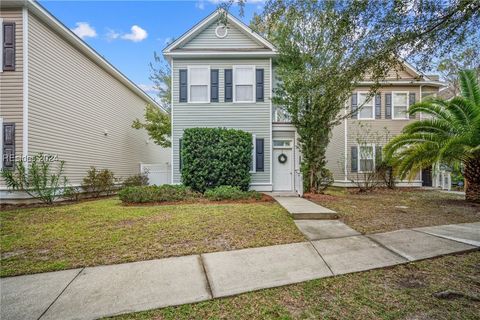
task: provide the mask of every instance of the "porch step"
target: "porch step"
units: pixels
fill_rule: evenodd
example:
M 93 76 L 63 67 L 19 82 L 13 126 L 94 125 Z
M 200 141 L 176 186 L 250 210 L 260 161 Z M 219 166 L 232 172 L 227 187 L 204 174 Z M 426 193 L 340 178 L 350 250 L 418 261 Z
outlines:
M 274 199 L 292 215 L 295 220 L 326 220 L 338 219 L 338 216 L 336 212 L 327 208 L 321 206 L 303 198 L 298 197 L 274 196 Z

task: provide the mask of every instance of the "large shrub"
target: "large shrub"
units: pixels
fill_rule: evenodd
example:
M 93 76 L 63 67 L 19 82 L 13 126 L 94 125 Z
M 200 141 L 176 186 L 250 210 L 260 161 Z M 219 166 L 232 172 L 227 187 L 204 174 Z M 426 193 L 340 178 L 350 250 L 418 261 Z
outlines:
M 86 192 L 90 193 L 94 197 L 98 197 L 103 194 L 110 195 L 115 188 L 115 183 L 118 179 L 114 175 L 113 171 L 106 169 L 98 170 L 93 166 L 87 171 L 87 175 L 83 179 L 82 185 L 82 189 Z
M 127 203 L 142 203 L 159 202 L 174 201 L 191 200 L 202 196 L 198 193 L 194 192 L 188 187 L 181 185 L 163 185 L 159 186 L 141 186 L 127 187 L 121 190 L 118 194 L 121 201 Z
M 140 174 L 139 174 L 131 176 L 127 178 L 123 181 L 123 187 L 143 186 L 144 186 L 148 185 L 149 181 L 149 180 L 148 176 L 144 173 Z
M 216 201 L 227 200 L 255 199 L 260 200 L 262 196 L 260 192 L 254 191 L 243 191 L 239 187 L 225 186 L 220 186 L 215 188 L 207 190 L 204 194 L 204 197 L 210 200 Z
M 22 160 L 17 162 L 15 166 L 15 170 L 2 169 L 1 175 L 9 189 L 23 191 L 32 197 L 38 199 L 47 204 L 52 204 L 58 198 L 62 197 L 64 190 L 67 186 L 67 179 L 64 175 L 64 161 L 60 161 L 55 163 L 52 162 L 52 156 L 40 153 L 32 157 L 29 163 Z
M 252 160 L 252 151 L 253 147 L 251 134 L 240 130 L 221 128 L 191 128 L 185 130 L 182 141 L 181 156 L 181 166 L 182 182 L 193 189 L 202 193 L 206 190 L 212 188 L 225 185 L 238 187 L 242 190 L 247 190 L 250 182 L 250 168 Z

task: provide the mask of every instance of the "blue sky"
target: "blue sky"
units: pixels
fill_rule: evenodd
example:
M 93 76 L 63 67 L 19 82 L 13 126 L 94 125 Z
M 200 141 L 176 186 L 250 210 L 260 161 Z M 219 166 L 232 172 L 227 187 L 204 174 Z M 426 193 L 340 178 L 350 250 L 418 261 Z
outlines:
M 148 64 L 153 60 L 153 51 L 161 52 L 165 45 L 170 39 L 178 37 L 218 7 L 218 0 L 164 1 L 160 0 L 154 1 L 63 1 L 39 0 L 41 4 L 69 28 L 75 31 L 85 41 L 129 78 L 149 93 L 154 94 L 150 89 L 151 83 L 148 78 L 150 73 Z M 248 24 L 254 12 L 261 12 L 263 7 L 263 0 L 247 0 L 244 17 L 238 17 Z M 232 13 L 238 16 L 239 11 L 237 7 L 232 7 Z

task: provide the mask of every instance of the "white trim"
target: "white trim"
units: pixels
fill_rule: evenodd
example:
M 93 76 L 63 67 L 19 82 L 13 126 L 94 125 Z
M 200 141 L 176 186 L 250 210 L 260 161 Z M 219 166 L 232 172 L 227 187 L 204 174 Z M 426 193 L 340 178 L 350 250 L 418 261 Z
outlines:
M 228 34 L 228 27 L 227 27 L 223 25 L 218 25 L 215 29 L 215 34 L 217 37 L 221 39 L 225 38 Z M 220 29 L 223 29 L 225 32 L 222 36 L 219 32 Z
M 392 100 L 391 98 L 392 106 L 392 120 L 409 120 L 408 110 L 409 108 L 409 92 L 407 91 L 393 91 L 391 92 L 392 96 Z M 395 116 L 394 103 L 394 95 L 397 94 L 406 94 L 406 112 L 405 117 L 400 118 L 396 118 Z
M 0 170 L 4 169 L 3 168 L 3 119 L 4 118 L 0 117 L 0 157 Z
M 274 138 L 272 143 L 272 147 L 275 149 L 293 149 L 294 143 L 292 138 L 284 138 L 278 137 L 280 138 Z M 274 141 L 289 141 L 290 143 L 290 145 L 288 146 L 276 146 L 274 145 Z
M 166 113 L 166 112 L 157 102 L 141 89 L 139 87 L 105 59 L 97 52 L 77 36 L 68 28 L 36 1 L 30 0 L 23 1 L 21 0 L 14 0 L 12 3 L 27 7 L 31 13 L 35 14 L 38 18 L 52 28 L 67 41 L 86 56 L 93 60 L 96 64 L 105 70 L 145 101 L 156 106 Z
M 348 136 L 348 129 L 347 120 L 345 117 L 344 121 L 344 181 L 348 181 L 348 142 L 347 144 Z M 347 102 L 346 105 L 344 109 L 344 115 L 346 116 L 348 114 L 348 110 L 349 106 Z
M 357 120 L 375 120 L 375 115 L 376 117 L 375 110 L 375 96 L 370 97 L 370 100 L 365 100 L 371 102 L 372 110 L 372 117 L 366 118 L 360 118 L 360 112 L 361 110 L 359 108 L 359 95 L 362 94 L 366 94 L 368 99 L 369 92 L 367 91 L 358 91 L 356 92 L 357 98 L 357 111 L 356 109 Z M 362 105 L 362 109 L 366 104 L 367 105 L 366 103 Z
M 0 17 L 0 45 L 4 46 L 3 45 L 3 18 Z M 3 71 L 3 50 L 0 50 L 0 73 L 4 72 Z M 1 169 L 1 165 L 0 167 Z
M 273 73 L 272 62 L 272 58 L 269 59 L 270 77 L 270 91 L 269 95 L 270 99 L 270 129 L 269 134 L 270 132 L 270 167 L 269 172 L 270 170 L 270 176 L 269 180 L 271 185 L 273 182 L 273 163 L 272 159 L 273 155 L 273 147 L 272 149 L 273 141 L 273 128 L 272 117 L 273 107 L 272 103 L 273 95 Z
M 256 134 L 252 134 L 252 147 L 253 145 L 252 152 L 252 169 L 248 172 L 252 173 L 256 173 Z
M 226 57 L 231 58 L 248 56 L 249 57 L 261 57 L 265 58 L 274 57 L 278 55 L 271 51 L 243 51 L 245 52 L 239 51 L 212 51 L 204 50 L 202 51 L 191 51 L 164 53 L 164 56 L 173 58 L 180 57 L 178 58 L 184 57 L 192 58 L 219 57 Z
M 274 189 L 273 188 L 271 184 L 259 184 L 251 183 L 249 187 L 250 190 L 253 190 L 261 192 L 270 192 Z
M 384 80 L 378 82 L 382 85 L 414 85 L 416 86 L 421 84 L 426 85 L 441 87 L 445 87 L 445 83 L 439 81 L 435 81 L 427 80 L 429 81 L 421 80 Z M 358 85 L 372 85 L 376 83 L 373 81 L 360 81 L 359 80 Z
M 420 180 L 415 180 L 411 181 L 405 180 L 398 181 L 398 179 L 395 183 L 396 188 L 397 187 L 422 187 L 422 181 Z M 362 180 L 358 180 L 357 183 L 349 181 L 339 180 L 335 180 L 332 186 L 338 187 L 353 188 L 358 188 L 358 182 L 365 182 Z
M 255 103 L 256 101 L 255 81 L 256 73 L 256 66 L 254 65 L 233 65 L 232 68 L 233 72 L 232 76 L 233 94 L 233 103 Z M 239 69 L 252 69 L 252 84 L 251 82 L 252 90 L 252 100 L 247 100 L 243 101 L 237 100 L 236 87 L 236 70 Z M 240 84 L 240 85 L 244 85 L 245 84 Z
M 211 87 L 211 69 L 210 65 L 190 65 L 192 66 L 187 66 L 187 103 L 192 104 L 204 104 L 209 103 L 211 102 L 211 98 L 210 96 L 211 94 L 210 89 L 211 91 L 210 85 Z M 207 100 L 205 101 L 191 101 L 190 98 L 190 87 L 192 82 L 190 70 L 192 69 L 208 69 L 208 73 L 207 92 Z
M 189 41 L 191 37 L 202 31 L 204 27 L 206 27 L 215 19 L 221 14 L 223 14 L 222 9 L 218 9 L 213 12 L 208 16 L 202 20 L 181 36 L 176 40 L 167 46 L 163 51 L 165 55 L 172 51 L 172 50 L 185 43 Z M 269 41 L 262 37 L 242 22 L 227 12 L 227 25 L 229 22 L 241 29 L 247 35 L 253 38 L 273 51 L 276 51 L 275 47 Z
M 29 13 L 27 7 L 23 7 L 22 11 L 23 25 L 23 130 L 22 135 L 23 139 L 22 144 L 22 152 L 24 157 L 28 157 L 29 151 L 29 122 L 28 124 L 29 116 L 29 59 L 28 55 L 29 51 L 29 45 L 28 41 L 29 37 L 29 30 L 28 17 Z
M 369 144 L 357 144 L 358 149 L 357 162 L 357 172 L 360 173 L 369 173 L 375 171 L 375 167 L 376 151 L 376 145 L 372 143 L 367 143 Z M 372 170 L 364 171 L 361 170 L 361 159 L 362 161 L 361 152 L 361 148 L 364 147 L 372 147 L 372 158 L 363 158 L 366 160 L 372 160 L 373 164 L 372 165 Z
M 173 117 L 174 111 L 174 97 L 173 93 L 174 81 L 173 82 L 174 74 L 174 67 L 173 58 L 170 62 L 171 76 L 171 101 L 170 114 L 171 134 L 171 138 L 170 136 L 171 142 L 171 182 L 173 185 L 174 179 L 174 132 L 173 127 L 174 121 Z

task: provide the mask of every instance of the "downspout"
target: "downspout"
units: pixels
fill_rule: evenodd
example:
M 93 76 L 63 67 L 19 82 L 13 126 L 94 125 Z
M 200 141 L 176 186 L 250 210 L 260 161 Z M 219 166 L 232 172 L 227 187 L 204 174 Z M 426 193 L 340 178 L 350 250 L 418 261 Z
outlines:
M 22 134 L 23 138 L 22 145 L 22 151 L 24 160 L 28 160 L 29 145 L 28 134 L 28 130 L 29 92 L 28 76 L 29 70 L 28 61 L 29 63 L 28 54 L 29 51 L 28 46 L 29 31 L 28 24 L 28 9 L 25 5 L 22 9 L 23 35 L 23 130 Z

